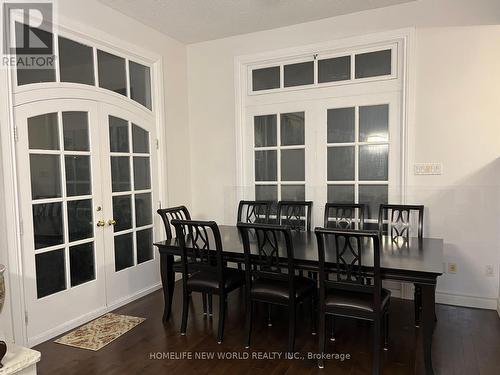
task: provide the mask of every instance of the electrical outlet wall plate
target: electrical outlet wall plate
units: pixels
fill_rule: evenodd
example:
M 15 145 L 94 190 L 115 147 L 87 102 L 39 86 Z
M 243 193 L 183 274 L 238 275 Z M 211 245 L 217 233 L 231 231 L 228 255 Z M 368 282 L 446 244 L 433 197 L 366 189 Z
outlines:
M 485 271 L 485 275 L 488 277 L 494 277 L 495 275 L 495 269 L 493 265 L 486 265 Z
M 415 163 L 414 167 L 414 171 L 415 175 L 441 175 L 442 173 L 442 164 L 440 163 Z
M 448 272 L 446 273 L 452 274 L 456 274 L 457 272 L 457 267 L 456 263 L 448 263 Z

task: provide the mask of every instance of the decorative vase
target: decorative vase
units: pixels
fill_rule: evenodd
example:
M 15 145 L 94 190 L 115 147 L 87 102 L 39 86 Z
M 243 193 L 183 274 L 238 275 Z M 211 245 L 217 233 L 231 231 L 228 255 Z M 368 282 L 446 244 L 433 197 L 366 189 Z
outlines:
M 2 310 L 5 298 L 5 285 L 4 276 L 5 266 L 0 264 L 0 313 Z M 7 349 L 6 343 L 4 341 L 0 341 L 0 368 L 4 367 L 3 366 L 1 362 L 6 353 Z

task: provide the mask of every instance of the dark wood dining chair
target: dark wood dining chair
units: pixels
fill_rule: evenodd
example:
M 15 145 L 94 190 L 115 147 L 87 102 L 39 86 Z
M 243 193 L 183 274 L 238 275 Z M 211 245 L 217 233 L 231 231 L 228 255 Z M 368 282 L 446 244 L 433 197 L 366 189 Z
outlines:
M 258 224 L 238 223 L 238 228 L 242 238 L 245 260 L 246 288 L 246 348 L 250 347 L 252 324 L 252 319 L 256 302 L 261 302 L 266 304 L 287 306 L 289 314 L 289 327 L 288 352 L 294 352 L 296 317 L 297 306 L 305 300 L 311 299 L 311 317 L 313 328 L 313 334 L 315 334 L 315 315 L 316 284 L 313 280 L 300 276 L 295 276 L 294 252 L 290 227 L 270 224 Z M 280 255 L 287 258 L 286 264 L 281 264 L 279 259 Z
M 364 221 L 366 209 L 366 204 L 342 203 L 325 203 L 324 220 L 324 228 L 341 229 L 364 229 Z
M 171 220 L 191 220 L 191 216 L 188 209 L 184 206 L 177 206 L 175 207 L 159 209 L 158 208 L 157 212 L 160 216 L 163 222 L 167 240 L 173 239 L 173 233 L 172 229 Z M 202 297 L 203 303 L 203 314 L 206 315 L 212 316 L 212 296 L 207 294 L 203 293 Z M 174 262 L 173 269 L 175 274 L 176 273 L 182 274 L 182 260 L 179 256 Z M 166 317 L 163 317 L 163 321 L 166 321 Z M 175 279 L 170 281 L 171 282 L 175 283 Z M 164 290 L 164 293 L 168 293 L 168 291 Z M 208 307 L 208 313 L 207 310 L 207 305 Z
M 424 205 L 381 204 L 379 208 L 378 226 L 380 233 L 390 236 L 392 240 L 396 242 L 401 241 L 406 244 L 414 233 L 420 242 L 423 238 L 423 229 L 424 209 Z M 415 326 L 419 327 L 422 307 L 422 291 L 420 286 L 415 283 L 414 291 Z M 416 225 L 416 230 L 411 226 L 414 222 Z M 416 220 L 411 219 L 417 214 Z
M 237 222 L 250 223 L 268 223 L 270 214 L 271 208 L 274 202 L 270 201 L 255 201 L 241 200 L 238 205 Z
M 209 295 L 215 294 L 219 296 L 219 316 L 217 341 L 220 345 L 223 340 L 225 316 L 227 308 L 227 297 L 230 292 L 245 285 L 245 273 L 240 270 L 225 267 L 221 236 L 217 223 L 210 221 L 172 220 L 171 222 L 175 229 L 181 252 L 182 261 L 183 307 L 181 329 L 181 336 L 186 334 L 189 303 L 189 293 L 194 292 L 205 293 Z
M 277 224 L 281 225 L 285 225 L 289 226 L 291 230 L 300 231 L 311 231 L 312 201 L 280 201 L 278 204 L 277 214 L 278 216 Z
M 390 291 L 382 288 L 382 284 L 380 272 L 380 234 L 376 231 L 343 230 L 323 228 L 315 228 L 318 246 L 319 274 L 319 307 L 320 313 L 319 336 L 319 355 L 318 366 L 324 369 L 324 362 L 322 358 L 325 352 L 326 341 L 326 316 L 330 315 L 333 326 L 337 316 L 365 320 L 373 322 L 373 359 L 372 374 L 379 374 L 380 370 L 381 335 L 383 324 L 384 328 L 384 349 L 388 348 L 388 316 L 390 300 Z M 373 270 L 368 276 L 373 279 L 373 285 L 367 285 L 365 281 L 367 275 L 366 266 L 362 260 L 365 255 L 364 249 L 369 246 L 373 256 Z M 327 271 L 326 267 L 327 259 L 336 265 L 330 270 L 334 272 L 334 277 L 331 281 L 326 278 Z

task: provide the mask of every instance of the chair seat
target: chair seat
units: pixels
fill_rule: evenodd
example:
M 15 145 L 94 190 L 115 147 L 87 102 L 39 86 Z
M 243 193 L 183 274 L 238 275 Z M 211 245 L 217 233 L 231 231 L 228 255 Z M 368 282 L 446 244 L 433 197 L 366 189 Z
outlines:
M 357 310 L 370 313 L 374 311 L 373 306 L 373 294 L 335 289 L 328 291 L 325 300 L 326 310 L 329 311 L 340 308 L 345 309 Z M 386 289 L 382 289 L 381 298 L 381 311 L 385 308 L 390 299 L 391 292 Z
M 252 283 L 251 294 L 252 298 L 257 300 L 282 303 L 286 303 L 290 297 L 289 286 L 288 281 L 284 281 L 280 280 L 259 278 Z M 295 298 L 297 299 L 301 299 L 309 295 L 316 290 L 316 282 L 308 278 L 300 276 L 295 276 L 295 283 L 296 293 Z
M 187 282 L 187 286 L 189 290 L 200 291 L 213 291 L 219 289 L 219 281 L 216 273 L 201 271 L 193 274 L 188 278 Z M 230 291 L 235 289 L 245 284 L 245 272 L 240 270 L 228 268 L 224 270 L 224 287 L 226 291 Z

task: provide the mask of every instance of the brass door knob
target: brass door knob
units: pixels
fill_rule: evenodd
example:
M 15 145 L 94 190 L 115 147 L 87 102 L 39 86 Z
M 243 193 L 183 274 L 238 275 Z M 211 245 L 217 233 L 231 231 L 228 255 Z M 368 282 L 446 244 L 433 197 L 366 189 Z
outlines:
M 104 227 L 105 225 L 105 224 L 104 220 L 100 220 L 97 222 L 97 226 L 100 227 Z
M 108 219 L 108 225 L 110 225 L 111 226 L 116 224 L 116 221 L 114 219 L 110 219 L 109 221 Z

